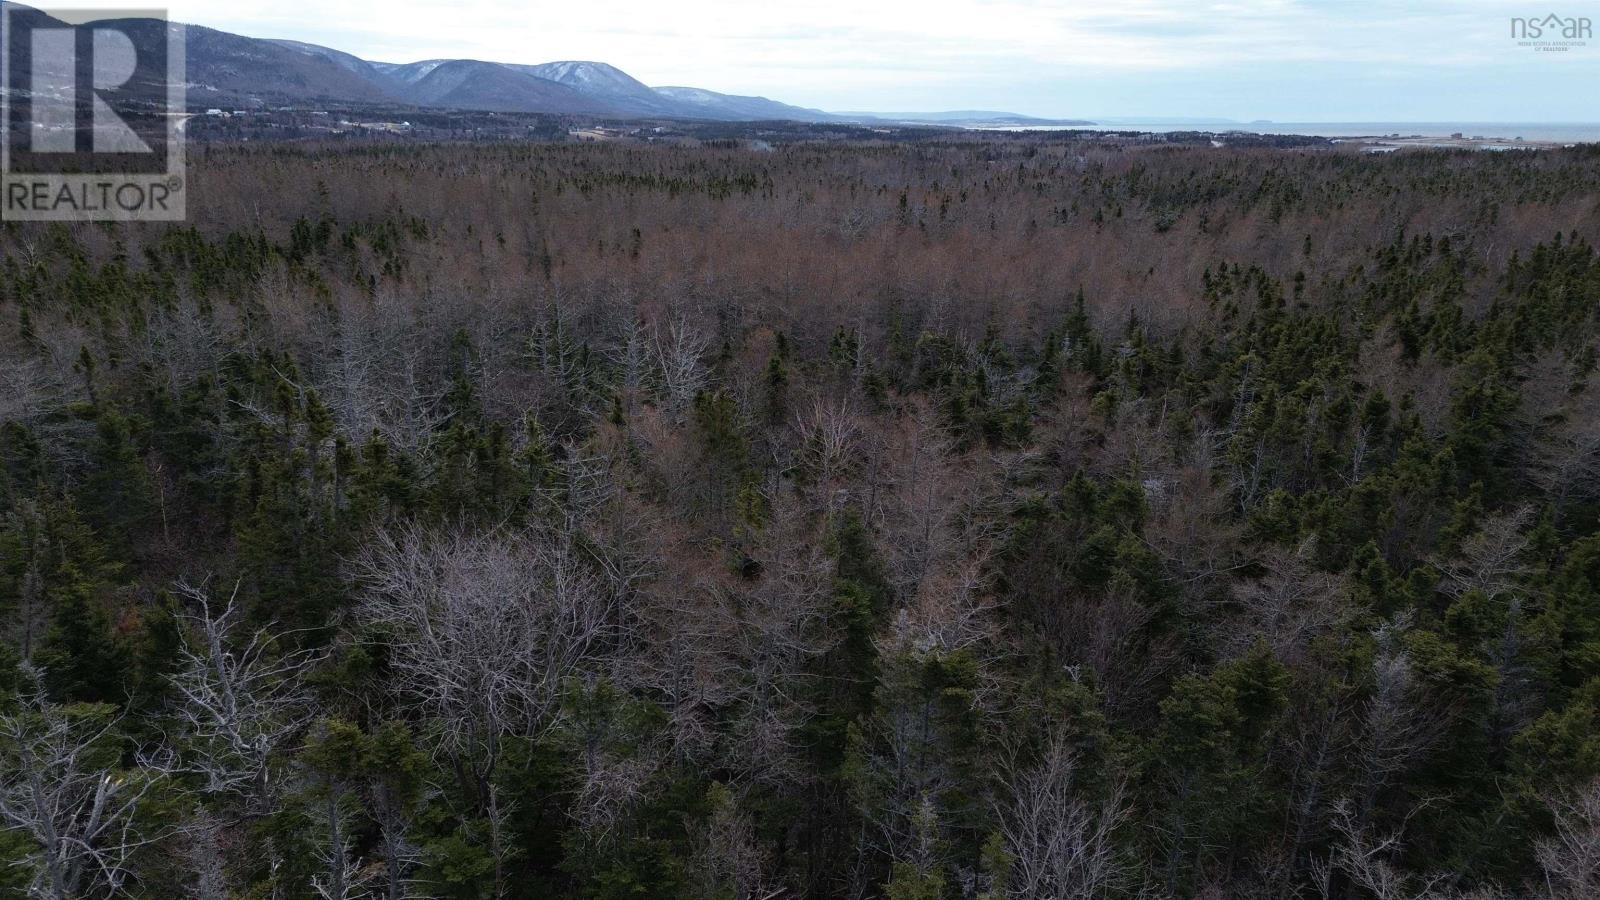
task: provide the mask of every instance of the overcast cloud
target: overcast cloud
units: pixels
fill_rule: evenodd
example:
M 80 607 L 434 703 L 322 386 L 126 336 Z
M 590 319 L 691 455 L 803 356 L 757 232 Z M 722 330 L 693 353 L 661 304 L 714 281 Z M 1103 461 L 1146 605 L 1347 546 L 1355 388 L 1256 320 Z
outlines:
M 836 110 L 989 108 L 1052 116 L 1218 116 L 1286 121 L 1397 120 L 1592 121 L 1600 119 L 1600 43 L 1558 54 L 1517 47 L 1510 35 L 1510 16 L 1557 14 L 1600 20 L 1600 2 L 1562 0 L 1537 6 L 1472 0 L 1404 2 L 1365 0 L 1264 0 L 1224 3 L 1171 0 L 961 0 L 933 3 L 898 0 L 800 0 L 779 4 L 708 0 L 639 3 L 616 0 L 510 3 L 481 0 L 321 0 L 313 4 L 265 0 L 175 0 L 174 17 L 252 36 L 290 38 L 335 46 L 373 60 L 403 61 L 448 56 L 515 62 L 592 59 L 610 62 L 652 85 L 690 85 Z

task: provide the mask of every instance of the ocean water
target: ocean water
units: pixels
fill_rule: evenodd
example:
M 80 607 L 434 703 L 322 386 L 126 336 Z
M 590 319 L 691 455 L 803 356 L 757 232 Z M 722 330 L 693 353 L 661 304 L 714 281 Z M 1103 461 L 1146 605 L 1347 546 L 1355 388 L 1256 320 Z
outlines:
M 1088 125 L 1048 126 L 1039 129 L 1006 127 L 999 130 L 1104 130 L 1154 132 L 1190 131 L 1211 132 L 1238 131 L 1263 134 L 1308 135 L 1331 137 L 1410 136 L 1447 138 L 1458 132 L 1468 138 L 1480 136 L 1487 139 L 1542 141 L 1569 143 L 1600 142 L 1600 123 L 1496 123 L 1474 122 L 1280 122 L 1218 123 L 1166 122 L 1151 120 Z

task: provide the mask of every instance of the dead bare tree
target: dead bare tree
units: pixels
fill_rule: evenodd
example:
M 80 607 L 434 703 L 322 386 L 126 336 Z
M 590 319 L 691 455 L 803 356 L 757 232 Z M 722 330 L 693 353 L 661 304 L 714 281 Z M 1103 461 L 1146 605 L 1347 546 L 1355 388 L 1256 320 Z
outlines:
M 1360 817 L 1348 801 L 1341 801 L 1334 806 L 1334 828 L 1339 840 L 1326 864 L 1314 868 L 1314 875 L 1323 896 L 1328 898 L 1333 890 L 1332 872 L 1338 871 L 1374 900 L 1501 900 L 1505 896 L 1492 885 L 1484 885 L 1464 892 L 1453 887 L 1454 874 L 1446 872 L 1415 873 L 1401 866 L 1399 858 L 1404 848 L 1404 831 L 1411 818 L 1429 806 L 1428 800 L 1418 804 L 1394 832 L 1379 833 L 1359 823 Z
M 731 686 L 737 770 L 768 784 L 790 783 L 803 768 L 796 758 L 803 748 L 800 731 L 816 712 L 804 699 L 804 684 L 813 661 L 832 647 L 835 638 L 829 625 L 831 595 L 826 562 L 816 547 L 798 543 L 791 546 L 770 546 L 764 555 L 768 574 L 751 591 L 719 593 L 716 605 L 711 608 L 713 632 L 724 635 L 723 651 L 718 654 L 725 684 Z
M 354 856 L 352 850 L 348 814 L 344 807 L 345 796 L 340 791 L 328 791 L 320 804 L 320 810 L 326 830 L 325 841 L 317 851 L 318 860 L 325 871 L 312 877 L 311 888 L 321 900 L 351 900 L 367 896 L 365 886 L 374 874 L 365 870 L 360 859 Z
M 577 739 L 579 746 L 576 785 L 570 807 L 570 814 L 591 847 L 603 850 L 613 849 L 629 817 L 646 797 L 649 781 L 659 768 L 660 756 L 652 741 L 620 740 L 610 733 L 619 723 L 607 719 L 587 723 L 578 729 Z
M 915 595 L 898 612 L 892 625 L 891 642 L 898 646 L 920 652 L 950 653 L 979 647 L 993 638 L 998 630 L 994 619 L 995 603 L 985 583 L 986 554 L 979 553 L 947 572 L 941 571 L 921 581 Z
M 664 328 L 658 323 L 653 334 L 653 350 L 661 384 L 661 391 L 665 408 L 675 416 L 682 414 L 693 400 L 709 383 L 710 374 L 704 365 L 703 358 L 711 343 L 711 335 L 689 319 L 686 314 L 678 313 Z
M 902 421 L 894 423 L 885 439 L 884 485 L 866 498 L 869 503 L 876 499 L 885 532 L 890 577 L 900 596 L 914 596 L 922 579 L 940 567 L 958 563 L 972 536 L 964 534 L 978 491 L 970 472 L 963 472 L 958 459 L 954 458 L 954 441 L 934 410 L 924 404 L 914 405 Z
M 1553 496 L 1558 509 L 1575 497 L 1593 496 L 1600 487 L 1600 390 L 1591 387 L 1574 397 L 1570 408 L 1555 421 L 1539 429 L 1534 446 L 1534 457 L 1538 464 L 1534 474 L 1536 483 Z
M 6 351 L 0 359 L 0 421 L 31 422 L 63 405 L 67 399 L 57 378 L 40 360 L 0 345 Z
M 794 426 L 799 439 L 798 464 L 826 498 L 837 488 L 839 479 L 857 463 L 857 446 L 861 436 L 856 417 L 846 401 L 832 402 L 816 397 L 807 411 L 796 415 Z
M 1504 628 L 1496 641 L 1484 649 L 1500 676 L 1495 685 L 1496 714 L 1494 728 L 1498 741 L 1505 742 L 1536 713 L 1538 703 L 1531 670 L 1522 652 L 1526 629 L 1524 608 L 1529 599 L 1538 597 L 1538 590 L 1530 578 L 1533 569 L 1524 559 L 1531 541 L 1526 531 L 1535 516 L 1531 507 L 1523 506 L 1502 515 L 1487 517 L 1476 532 L 1466 540 L 1453 558 L 1436 563 L 1442 574 L 1441 591 L 1458 599 L 1472 592 L 1505 607 Z
M 185 627 L 179 652 L 179 670 L 169 678 L 182 700 L 175 711 L 180 727 L 179 769 L 201 776 L 206 794 L 242 794 L 248 803 L 262 808 L 271 795 L 270 761 L 311 719 L 315 710 L 302 681 L 307 670 L 319 660 L 313 651 L 279 651 L 276 637 L 263 628 L 240 640 L 241 608 L 236 604 L 237 586 L 219 612 L 207 588 L 180 581 L 175 590 L 189 608 L 178 617 Z
M 1503 515 L 1490 517 L 1483 522 L 1478 531 L 1465 541 L 1457 558 L 1440 562 L 1439 567 L 1444 577 L 1441 590 L 1457 599 L 1470 591 L 1477 591 L 1491 598 L 1507 594 L 1518 587 L 1530 569 L 1520 559 L 1530 543 L 1525 532 L 1533 517 L 1532 507 L 1524 506 Z
M 188 828 L 189 838 L 183 845 L 182 854 L 194 876 L 188 893 L 195 900 L 226 900 L 230 896 L 226 866 L 226 856 L 221 841 L 223 824 L 216 816 L 202 808 L 195 814 Z
M 4 625 L 0 627 L 0 632 L 25 662 L 31 660 L 48 628 L 50 605 L 40 567 L 41 559 L 47 558 L 50 536 L 37 500 L 25 499 L 16 503 L 6 518 L 8 526 L 33 537 L 32 546 L 27 548 L 28 563 L 17 583 L 16 598 Z
M 1119 854 L 1114 835 L 1130 815 L 1121 784 L 1113 786 L 1107 796 L 1096 803 L 1081 796 L 1077 782 L 1077 762 L 1071 747 L 1061 735 L 1052 735 L 1041 759 L 1029 767 L 1009 769 L 1005 774 L 1005 789 L 1011 800 L 996 812 L 1009 866 L 1001 896 L 1032 900 L 1090 900 L 1113 893 L 1126 884 L 1131 876 Z
M 490 784 L 486 792 L 487 796 L 484 813 L 488 828 L 489 852 L 494 863 L 494 897 L 498 900 L 503 900 L 507 893 L 508 865 L 518 854 L 516 848 L 509 843 L 507 834 L 512 816 L 516 808 L 515 801 L 501 800 L 499 785 Z
M 750 818 L 739 810 L 737 799 L 725 787 L 713 787 L 711 815 L 695 836 L 695 878 L 701 896 L 724 896 L 739 900 L 765 900 L 783 894 L 767 883 L 764 874 L 770 861 L 761 846 Z
M 1360 824 L 1348 801 L 1340 801 L 1335 807 L 1335 828 L 1342 840 L 1335 852 L 1333 865 L 1360 888 L 1379 900 L 1419 900 L 1430 895 L 1442 878 L 1434 875 L 1419 887 L 1413 884 L 1412 876 L 1394 861 L 1403 846 L 1401 831 L 1376 835 Z
M 699 579 L 646 605 L 651 637 L 646 651 L 637 662 L 644 683 L 667 688 L 678 724 L 675 753 L 687 752 L 697 745 L 711 715 L 727 727 L 717 764 L 732 771 L 734 783 L 752 780 L 772 786 L 791 783 L 804 768 L 796 757 L 804 749 L 800 731 L 816 712 L 805 699 L 805 687 L 815 660 L 834 646 L 832 566 L 809 530 L 813 527 L 801 501 L 782 495 L 774 497 L 770 518 L 747 551 L 762 571 L 755 583 Z
M 1069 593 L 1044 616 L 1044 636 L 1050 640 L 1070 672 L 1092 671 L 1107 710 L 1116 712 L 1134 707 L 1147 700 L 1178 663 L 1181 656 L 1171 638 L 1151 636 L 1150 627 L 1156 612 L 1139 599 L 1133 586 L 1114 583 L 1099 596 Z
M 193 299 L 185 297 L 170 306 L 153 310 L 141 346 L 134 347 L 156 370 L 164 373 L 167 385 L 175 394 L 185 389 L 204 373 L 213 372 L 226 354 L 225 341 L 226 323 L 218 321 L 216 311 L 204 312 Z
M 1145 541 L 1160 558 L 1185 596 L 1199 602 L 1215 595 L 1230 575 L 1246 565 L 1240 551 L 1242 529 L 1230 520 L 1231 500 L 1212 482 L 1215 463 L 1214 435 L 1202 432 L 1191 444 L 1192 463 L 1176 470 L 1165 494 L 1165 502 L 1153 503 L 1151 520 L 1145 530 Z
M 118 719 L 104 708 L 90 715 L 49 702 L 42 693 L 42 671 L 30 668 L 24 671 L 33 683 L 18 712 L 0 717 L 0 822 L 34 844 L 25 858 L 33 873 L 27 887 L 28 897 L 70 900 L 92 895 L 121 893 L 133 874 L 134 858 L 140 849 L 164 838 L 168 832 L 150 827 L 140 816 L 160 780 L 160 773 L 144 769 L 129 771 L 115 767 Z
M 1218 627 L 1220 643 L 1236 653 L 1242 653 L 1255 641 L 1264 639 L 1279 659 L 1292 664 L 1298 661 L 1317 637 L 1327 634 L 1349 621 L 1354 615 L 1343 595 L 1341 578 L 1319 571 L 1313 566 L 1314 544 L 1308 540 L 1292 552 L 1277 550 L 1268 552 L 1259 563 L 1265 571 L 1262 578 L 1237 586 L 1233 598 L 1244 613 L 1243 627 L 1236 621 L 1221 623 Z
M 1536 853 L 1540 865 L 1544 872 L 1546 890 L 1551 900 L 1574 900 L 1600 896 L 1600 779 L 1591 782 L 1571 796 L 1551 800 L 1549 804 L 1555 823 L 1555 834 L 1537 844 Z
M 360 617 L 388 642 L 397 695 L 441 727 L 439 750 L 454 757 L 483 803 L 505 735 L 539 735 L 555 721 L 563 681 L 597 666 L 618 629 L 613 599 L 569 539 L 547 532 L 481 531 L 465 527 L 431 528 L 410 525 L 377 535 L 353 561 L 352 568 L 363 589 Z
M 614 344 L 607 354 L 618 370 L 620 385 L 627 396 L 635 396 L 643 387 L 650 360 L 651 348 L 650 338 L 632 305 L 628 304 L 616 317 L 616 332 Z
M 1362 733 L 1357 745 L 1360 788 L 1357 825 L 1364 823 L 1384 788 L 1422 759 L 1442 739 L 1452 711 L 1434 702 L 1417 678 L 1409 656 L 1398 644 L 1398 634 L 1404 623 L 1391 623 L 1378 631 L 1379 652 L 1373 663 L 1374 689 L 1361 714 Z
M 440 382 L 435 349 L 426 336 L 438 333 L 418 323 L 418 314 L 387 290 L 381 290 L 375 298 L 346 299 L 329 313 L 329 321 L 308 335 L 313 347 L 313 382 L 337 423 L 350 434 L 364 437 L 377 432 L 391 447 L 416 454 L 447 416 L 443 401 L 447 387 Z
M 1336 766 L 1346 757 L 1352 740 L 1350 722 L 1353 718 L 1354 703 L 1340 693 L 1328 695 L 1308 694 L 1299 698 L 1299 709 L 1290 719 L 1284 747 L 1291 778 L 1288 798 L 1285 855 L 1289 878 L 1309 873 L 1320 884 L 1329 873 L 1328 864 L 1309 855 L 1306 850 L 1325 835 L 1327 827 L 1329 797 Z

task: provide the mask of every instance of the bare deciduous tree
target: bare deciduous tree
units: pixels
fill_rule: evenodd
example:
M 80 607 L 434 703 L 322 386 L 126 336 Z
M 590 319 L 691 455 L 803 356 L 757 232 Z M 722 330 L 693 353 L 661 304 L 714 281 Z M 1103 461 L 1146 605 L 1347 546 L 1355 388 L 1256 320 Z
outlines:
M 70 900 L 101 893 L 116 895 L 133 875 L 133 859 L 138 850 L 166 836 L 141 820 L 141 813 L 158 782 L 160 774 L 149 770 L 124 771 L 116 767 L 117 719 L 103 708 L 88 712 L 61 707 L 46 700 L 38 683 L 43 673 L 36 669 L 25 672 L 34 683 L 18 712 L 0 717 L 0 823 L 28 838 L 35 848 L 25 859 L 34 872 L 27 888 L 29 897 Z
M 1198 601 L 1211 595 L 1231 574 L 1243 566 L 1240 549 L 1242 529 L 1229 520 L 1230 500 L 1212 481 L 1215 436 L 1203 433 L 1192 443 L 1193 464 L 1179 469 L 1174 473 L 1164 502 L 1153 504 L 1152 519 L 1145 531 L 1145 539 L 1153 551 L 1157 553 L 1185 596 Z
M 6 526 L 25 537 L 21 548 L 29 561 L 17 580 L 15 598 L 6 622 L 0 626 L 0 632 L 25 662 L 32 659 L 49 625 L 51 607 L 40 568 L 40 561 L 48 558 L 51 536 L 38 502 L 30 498 L 16 503 L 5 518 Z
M 579 752 L 577 783 L 571 803 L 571 815 L 591 846 L 604 850 L 612 850 L 629 818 L 646 796 L 647 783 L 660 765 L 654 747 L 635 746 L 622 753 L 600 741 L 586 742 Z
M 226 855 L 222 842 L 224 823 L 207 809 L 199 808 L 186 828 L 188 838 L 180 850 L 194 877 L 189 889 L 189 895 L 196 900 L 227 900 L 230 895 L 226 867 Z
M 851 410 L 847 401 L 832 403 L 817 397 L 807 411 L 796 416 L 794 425 L 800 444 L 797 461 L 809 477 L 827 497 L 836 489 L 838 480 L 857 463 L 857 445 L 861 437 L 856 417 Z
M 661 599 L 644 615 L 651 620 L 649 650 L 638 663 L 645 683 L 666 687 L 673 708 L 679 753 L 697 743 L 712 716 L 726 724 L 726 740 L 717 763 L 735 773 L 735 781 L 750 779 L 770 785 L 792 783 L 804 767 L 796 757 L 803 749 L 799 731 L 816 712 L 805 699 L 814 661 L 832 647 L 837 638 L 832 625 L 832 566 L 809 532 L 811 526 L 800 501 L 779 495 L 763 530 L 746 550 L 762 569 L 758 581 L 728 583 L 703 578 Z
M 60 384 L 39 359 L 5 348 L 4 356 L 0 358 L 0 421 L 31 422 L 59 407 L 64 401 Z
M 1005 787 L 1011 801 L 996 813 L 1010 868 L 1002 896 L 1028 900 L 1090 900 L 1110 894 L 1126 884 L 1130 876 L 1116 846 L 1115 834 L 1130 814 L 1120 784 L 1098 803 L 1080 796 L 1076 778 L 1077 762 L 1068 742 L 1059 735 L 1052 736 L 1042 756 L 1034 765 L 1005 772 Z
M 1600 896 L 1600 780 L 1590 782 L 1572 796 L 1551 801 L 1550 805 L 1555 824 L 1555 834 L 1537 844 L 1536 854 L 1545 876 L 1545 886 L 1551 900 L 1575 900 Z
M 739 900 L 766 900 L 783 894 L 766 883 L 764 874 L 769 862 L 758 840 L 751 819 L 739 810 L 737 801 L 731 793 L 719 786 L 713 789 L 711 816 L 695 836 L 695 877 L 701 896 L 724 896 Z
M 550 533 L 405 526 L 376 536 L 354 560 L 353 568 L 365 589 L 360 616 L 389 642 L 396 693 L 442 727 L 439 748 L 472 767 L 473 789 L 484 791 L 507 734 L 537 735 L 553 724 L 564 680 L 596 665 L 618 629 L 612 599 L 570 540 Z
M 1397 646 L 1402 623 L 1391 623 L 1378 631 L 1379 651 L 1373 663 L 1374 689 L 1361 714 L 1362 732 L 1357 747 L 1361 791 L 1356 812 L 1359 825 L 1371 810 L 1383 788 L 1420 761 L 1442 737 L 1453 712 L 1436 704 L 1417 679 L 1409 655 Z
M 1451 886 L 1455 878 L 1451 873 L 1430 871 L 1418 874 L 1400 865 L 1399 858 L 1404 848 L 1404 830 L 1410 819 L 1429 805 L 1426 801 L 1413 808 L 1397 831 L 1378 833 L 1360 823 L 1360 817 L 1348 801 L 1340 801 L 1334 807 L 1334 829 L 1339 839 L 1328 861 L 1318 868 L 1316 881 L 1323 897 L 1336 896 L 1332 873 L 1339 872 L 1374 900 L 1503 900 L 1504 895 L 1492 885 L 1484 885 L 1465 893 Z
M 1221 626 L 1220 642 L 1235 652 L 1242 652 L 1255 641 L 1264 639 L 1279 659 L 1292 664 L 1301 658 L 1313 640 L 1334 630 L 1351 620 L 1353 612 L 1343 595 L 1341 578 L 1318 570 L 1313 566 L 1314 545 L 1309 539 L 1293 552 L 1272 550 L 1260 561 L 1265 574 L 1260 579 L 1240 585 L 1235 591 L 1235 599 L 1245 614 L 1244 628 L 1237 622 L 1227 622 Z
M 1169 638 L 1152 636 L 1148 631 L 1156 613 L 1150 606 L 1140 602 L 1130 585 L 1112 585 L 1100 598 L 1069 593 L 1049 612 L 1045 620 L 1045 637 L 1052 642 L 1069 671 L 1092 670 L 1107 709 L 1115 712 L 1135 706 L 1149 698 L 1180 659 L 1178 649 Z
M 418 323 L 419 316 L 402 300 L 384 288 L 373 298 L 346 299 L 329 312 L 329 320 L 307 336 L 314 346 L 314 379 L 320 395 L 335 419 L 347 432 L 364 437 L 377 432 L 392 447 L 411 453 L 419 452 L 447 416 L 443 401 L 448 386 L 442 384 L 436 363 L 437 352 L 427 338 L 440 323 Z
M 337 791 L 330 791 L 321 799 L 320 812 L 325 829 L 324 842 L 316 853 L 324 871 L 312 877 L 311 888 L 321 900 L 352 900 L 367 896 L 365 886 L 375 874 L 365 870 L 360 859 L 354 856 L 347 812 L 344 807 L 344 795 Z
M 306 671 L 318 658 L 309 651 L 280 652 L 275 637 L 263 628 L 238 641 L 242 612 L 236 601 L 237 586 L 220 612 L 216 611 L 207 588 L 178 582 L 177 593 L 191 609 L 178 615 L 184 627 L 178 671 L 169 678 L 183 700 L 176 709 L 183 746 L 179 766 L 202 777 L 204 791 L 211 794 L 243 794 L 251 804 L 265 803 L 270 795 L 270 759 L 310 721 L 314 708 L 301 680 Z
M 614 342 L 607 355 L 618 371 L 619 385 L 626 401 L 632 403 L 643 389 L 653 350 L 650 339 L 632 304 L 627 304 L 614 318 L 616 325 Z
M 1538 425 L 1532 436 L 1533 476 L 1536 484 L 1551 494 L 1558 509 L 1572 500 L 1595 496 L 1600 490 L 1600 389 L 1591 384 L 1583 390 L 1568 397 L 1571 382 L 1562 371 L 1562 376 L 1545 389 L 1546 396 L 1532 397 L 1525 401 L 1529 409 L 1556 412 Z
M 661 382 L 661 391 L 666 408 L 675 415 L 680 415 L 709 382 L 709 374 L 702 360 L 711 343 L 711 335 L 689 319 L 687 315 L 679 313 L 663 329 L 658 323 L 653 338 L 653 348 Z
M 954 455 L 954 442 L 935 411 L 924 404 L 913 405 L 903 422 L 892 423 L 885 441 L 884 485 L 867 500 L 877 499 L 885 534 L 890 578 L 900 596 L 914 596 L 923 578 L 942 566 L 957 562 L 974 536 L 965 534 L 979 490 L 971 471 L 964 471 Z
M 1444 576 L 1440 589 L 1454 597 L 1459 597 L 1471 591 L 1478 591 L 1489 597 L 1496 597 L 1514 590 L 1530 570 L 1520 559 L 1530 543 L 1525 531 L 1533 516 L 1532 507 L 1522 506 L 1504 515 L 1490 517 L 1483 522 L 1478 531 L 1465 541 L 1457 558 L 1440 562 L 1439 567 Z
M 899 610 L 892 625 L 891 642 L 900 647 L 918 652 L 935 652 L 946 654 L 976 647 L 991 639 L 998 629 L 993 622 L 995 603 L 986 591 L 984 567 L 988 559 L 980 554 L 949 572 L 942 572 L 922 580 L 908 605 Z

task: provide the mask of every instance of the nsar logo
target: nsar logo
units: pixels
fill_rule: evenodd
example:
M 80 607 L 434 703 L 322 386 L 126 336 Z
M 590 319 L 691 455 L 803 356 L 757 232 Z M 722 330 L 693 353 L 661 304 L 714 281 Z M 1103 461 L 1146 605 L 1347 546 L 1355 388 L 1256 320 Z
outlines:
M 1565 17 L 1553 13 L 1541 18 L 1531 17 L 1511 17 L 1511 37 L 1521 46 L 1540 51 L 1561 52 L 1587 46 L 1588 40 L 1592 38 L 1592 20 L 1586 17 Z

